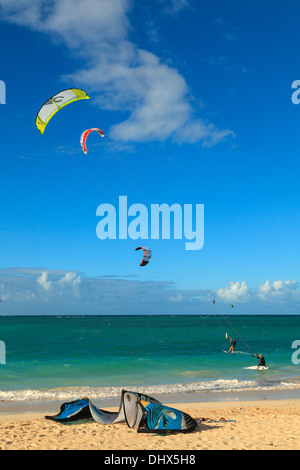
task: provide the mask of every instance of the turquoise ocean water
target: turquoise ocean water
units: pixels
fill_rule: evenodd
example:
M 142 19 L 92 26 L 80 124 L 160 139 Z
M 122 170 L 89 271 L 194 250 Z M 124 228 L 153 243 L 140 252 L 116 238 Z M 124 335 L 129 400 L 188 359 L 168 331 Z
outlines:
M 264 390 L 300 388 L 300 364 L 300 351 L 291 348 L 294 341 L 300 340 L 300 316 L 228 316 L 226 321 L 220 316 L 36 316 L 0 317 L 0 338 L 6 345 L 6 363 L 0 365 L 0 400 L 73 399 L 84 395 L 95 398 L 119 396 L 121 388 L 140 390 L 150 394 L 238 390 Z M 263 353 L 269 367 L 268 371 L 253 371 L 244 368 L 258 363 L 253 353 Z M 227 332 L 230 337 L 237 339 L 236 354 L 223 353 L 230 346 L 225 336 Z

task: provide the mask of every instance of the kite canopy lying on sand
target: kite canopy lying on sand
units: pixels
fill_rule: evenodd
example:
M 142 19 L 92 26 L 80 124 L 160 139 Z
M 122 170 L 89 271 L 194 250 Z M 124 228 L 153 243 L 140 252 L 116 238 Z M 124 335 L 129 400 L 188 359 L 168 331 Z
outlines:
M 143 250 L 143 258 L 141 263 L 140 266 L 144 266 L 148 264 L 151 258 L 152 254 L 151 250 L 149 248 L 145 247 L 138 247 L 137 246 L 136 251 L 141 250 Z
M 80 142 L 82 149 L 85 154 L 87 154 L 87 150 L 86 143 L 87 138 L 91 132 L 95 131 L 99 133 L 99 135 L 103 138 L 105 134 L 104 133 L 101 129 L 97 128 L 92 128 L 85 131 L 81 134 Z
M 176 409 L 165 406 L 155 399 L 147 395 L 136 392 L 122 390 L 121 402 L 118 412 L 111 412 L 99 409 L 94 406 L 88 398 L 84 398 L 63 404 L 59 413 L 54 416 L 45 416 L 46 419 L 61 422 L 65 422 L 76 421 L 84 419 L 93 419 L 98 423 L 104 425 L 125 422 L 131 428 L 137 429 L 138 432 L 191 432 L 196 428 L 197 422 L 187 414 Z
M 73 89 L 69 88 L 60 92 L 48 99 L 40 109 L 37 115 L 36 120 L 36 125 L 41 134 L 45 134 L 44 133 L 46 126 L 52 117 L 61 109 L 65 106 L 75 101 L 83 99 L 89 99 L 89 97 L 83 90 L 79 89 Z

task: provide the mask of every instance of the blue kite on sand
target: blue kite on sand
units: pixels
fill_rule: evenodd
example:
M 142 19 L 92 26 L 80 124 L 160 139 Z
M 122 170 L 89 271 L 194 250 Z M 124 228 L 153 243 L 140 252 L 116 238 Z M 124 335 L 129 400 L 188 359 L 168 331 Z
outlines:
M 122 390 L 120 407 L 118 412 L 112 412 L 100 409 L 93 405 L 89 398 L 85 398 L 62 404 L 60 411 L 57 415 L 44 417 L 47 419 L 60 422 L 68 422 L 86 419 L 93 419 L 98 423 L 104 425 L 125 422 L 131 428 L 137 429 L 137 432 L 192 432 L 197 426 L 197 422 L 187 414 L 179 410 L 165 406 L 157 400 L 147 395 L 137 392 Z

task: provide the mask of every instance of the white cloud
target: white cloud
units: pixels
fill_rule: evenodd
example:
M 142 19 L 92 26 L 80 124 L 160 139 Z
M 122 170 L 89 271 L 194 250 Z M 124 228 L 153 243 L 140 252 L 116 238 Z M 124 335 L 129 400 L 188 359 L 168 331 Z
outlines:
M 264 284 L 259 284 L 258 294 L 257 294 L 259 298 L 265 301 L 284 301 L 289 299 L 293 299 L 299 302 L 300 298 L 299 283 L 294 280 L 277 280 L 272 283 L 267 279 Z
M 76 273 L 72 272 L 66 272 L 63 277 L 59 279 L 58 283 L 61 285 L 70 285 L 76 287 L 81 283 L 81 278 Z
M 0 272 L 0 296 L 3 301 L 20 302 L 37 302 L 41 303 L 56 299 L 75 300 L 80 298 L 79 287 L 81 282 L 81 278 L 77 273 L 66 271 L 61 271 L 45 270 L 40 268 L 15 269 Z
M 249 297 L 249 292 L 247 284 L 245 281 L 240 282 L 236 282 L 230 281 L 228 286 L 225 288 L 220 288 L 216 290 L 216 292 L 220 299 L 224 300 L 226 302 L 231 302 L 238 301 L 242 302 L 246 301 Z
M 91 45 L 98 46 L 99 50 L 102 46 L 101 41 L 109 43 L 123 38 L 128 29 L 128 22 L 127 15 L 131 1 L 129 0 L 54 0 L 50 2 L 47 0 L 36 0 L 29 2 L 26 0 L 1 0 L 0 5 L 2 8 L 2 15 L 7 21 L 31 28 L 33 30 L 57 35 L 61 37 L 71 49 Z
M 170 296 L 169 299 L 170 302 L 182 302 L 183 300 L 183 296 L 180 294 L 175 294 L 177 295 Z
M 47 272 L 43 272 L 37 279 L 37 282 L 44 291 L 48 292 L 51 288 L 51 281 L 48 280 L 48 276 Z
M 218 129 L 213 123 L 205 123 L 203 119 L 194 118 L 194 111 L 189 98 L 189 89 L 185 79 L 176 69 L 164 63 L 153 53 L 140 49 L 128 39 L 131 26 L 128 15 L 133 4 L 132 0 L 54 0 L 50 3 L 44 0 L 29 2 L 25 0 L 0 0 L 3 19 L 49 35 L 54 41 L 60 38 L 70 50 L 85 59 L 86 67 L 63 78 L 84 87 L 88 87 L 88 91 L 93 93 L 94 102 L 105 109 L 127 111 L 129 117 L 111 128 L 111 138 L 126 142 L 164 140 L 170 138 L 176 141 L 192 143 L 201 142 L 207 146 L 215 145 L 229 136 L 234 137 L 234 133 L 228 129 Z M 171 0 L 163 3 L 172 13 L 177 12 L 189 6 L 189 0 Z
M 6 284 L 0 283 L 0 290 L 1 296 L 0 294 L 2 305 L 5 305 L 5 303 L 15 302 L 25 304 L 23 303 L 28 303 L 35 302 L 36 300 L 36 294 L 29 289 L 24 289 L 20 290 L 16 285 L 12 286 L 8 289 Z
M 164 12 L 165 12 L 169 14 L 175 14 L 184 9 L 189 8 L 190 8 L 191 0 L 160 0 L 161 4 L 164 5 Z
M 274 306 L 276 303 L 296 305 L 300 303 L 300 294 L 299 283 L 294 280 L 277 280 L 272 283 L 267 279 L 263 284 L 260 284 L 258 288 L 249 289 L 246 282 L 247 281 L 237 282 L 230 281 L 228 286 L 224 288 L 222 287 L 214 291 L 221 301 L 228 302 L 241 302 L 263 306 L 264 305 Z
M 272 289 L 271 284 L 269 280 L 266 280 L 264 284 L 260 284 L 259 289 L 259 291 L 258 296 L 262 298 L 263 299 L 267 297 L 271 291 Z
M 76 272 L 63 270 L 50 270 L 42 268 L 14 268 L 0 271 L 0 283 L 1 313 L 6 314 L 42 313 L 55 314 L 59 313 L 64 314 L 76 313 L 89 314 L 142 314 L 213 314 L 217 305 L 221 311 L 228 311 L 228 304 L 233 303 L 235 307 L 231 313 L 299 313 L 300 299 L 299 283 L 295 281 L 281 280 L 272 282 L 266 281 L 258 287 L 249 289 L 246 281 L 229 282 L 228 286 L 217 289 L 203 289 L 185 290 L 177 288 L 172 282 L 160 281 L 143 281 L 115 276 L 96 278 L 90 278 L 83 276 Z M 212 299 L 216 300 L 216 305 L 212 304 Z
M 217 144 L 229 136 L 235 137 L 235 134 L 229 129 L 219 129 L 215 127 L 212 123 L 206 124 L 201 120 L 197 119 L 185 124 L 178 134 L 177 140 L 184 142 L 194 143 L 202 140 L 204 146 L 209 147 L 213 146 Z

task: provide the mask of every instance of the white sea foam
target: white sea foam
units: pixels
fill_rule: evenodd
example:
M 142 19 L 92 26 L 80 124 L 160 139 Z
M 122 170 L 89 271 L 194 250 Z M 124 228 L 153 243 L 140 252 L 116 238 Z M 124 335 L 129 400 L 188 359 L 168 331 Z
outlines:
M 240 391 L 287 390 L 300 388 L 300 383 L 278 382 L 260 382 L 244 380 L 232 380 L 221 379 L 211 381 L 157 385 L 143 386 L 145 387 L 124 384 L 122 387 L 71 387 L 46 390 L 24 390 L 0 391 L 0 401 L 23 401 L 46 400 L 72 400 L 86 396 L 92 399 L 120 397 L 121 388 L 140 392 L 155 396 L 155 395 L 188 393 L 199 392 L 221 392 Z

